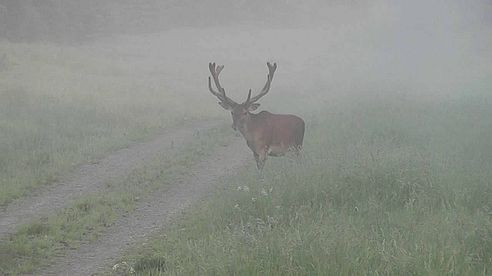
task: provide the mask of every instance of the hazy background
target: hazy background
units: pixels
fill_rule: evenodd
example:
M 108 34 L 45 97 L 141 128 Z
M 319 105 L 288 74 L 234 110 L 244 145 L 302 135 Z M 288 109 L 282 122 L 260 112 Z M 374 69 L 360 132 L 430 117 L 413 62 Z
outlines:
M 289 1 L 285 0 L 263 1 L 130 1 L 0 0 L 0 111 L 2 115 L 2 167 L 5 177 L 0 182 L 11 189 L 12 178 L 25 177 L 26 169 L 33 172 L 31 180 L 19 182 L 29 186 L 47 181 L 45 166 L 52 168 L 51 175 L 62 173 L 61 164 L 82 162 L 100 150 L 114 148 L 131 140 L 151 136 L 161 129 L 191 119 L 214 118 L 229 123 L 229 115 L 221 109 L 207 89 L 208 61 L 226 65 L 220 79 L 228 94 L 238 102 L 245 100 L 249 88 L 259 90 L 266 80 L 266 61 L 275 61 L 279 65 L 270 93 L 261 100 L 262 109 L 280 113 L 294 113 L 309 118 L 317 117 L 320 112 L 331 112 L 338 102 L 345 101 L 355 106 L 361 96 L 379 102 L 389 97 L 404 102 L 441 102 L 466 97 L 476 101 L 489 101 L 478 96 L 490 93 L 492 74 L 492 1 L 480 1 Z
M 269 94 L 262 98 L 260 110 L 297 114 L 306 121 L 305 158 L 301 165 L 282 158 L 267 160 L 264 182 L 258 184 L 253 162 L 224 184 L 224 188 L 183 220 L 185 225 L 156 238 L 145 251 L 135 250 L 130 263 L 143 275 L 166 271 L 177 275 L 214 274 L 334 274 L 420 275 L 424 274 L 489 275 L 492 268 L 492 63 L 492 0 L 370 1 L 274 0 L 270 1 L 120 0 L 0 0 L 0 209 L 53 183 L 85 164 L 96 164 L 101 158 L 132 143 L 146 141 L 172 127 L 183 127 L 187 121 L 214 120 L 224 126 L 197 137 L 194 145 L 170 157 L 174 162 L 149 164 L 159 169 L 142 171 L 141 176 L 115 181 L 108 186 L 110 194 L 86 194 L 59 213 L 22 226 L 7 240 L 0 240 L 0 274 L 32 273 L 78 243 L 92 238 L 122 215 L 131 215 L 134 207 L 152 193 L 149 185 L 168 185 L 174 175 L 184 174 L 192 162 L 200 161 L 235 137 L 229 127 L 231 119 L 207 89 L 208 61 L 226 65 L 220 79 L 229 96 L 238 102 L 245 100 L 248 89 L 259 90 L 264 85 L 267 72 L 266 61 L 279 63 Z M 248 185 L 248 193 L 236 188 Z
M 266 59 L 280 61 L 280 73 L 294 73 L 297 67 L 301 74 L 307 70 L 304 66 L 312 68 L 307 76 L 319 78 L 333 90 L 350 89 L 354 86 L 367 87 L 369 82 L 408 89 L 415 84 L 436 92 L 468 87 L 488 76 L 483 72 L 490 71 L 491 49 L 492 3 L 486 0 L 468 1 L 318 1 L 314 0 L 302 1 L 275 0 L 271 1 L 158 1 L 154 0 L 140 1 L 74 1 L 56 0 L 36 1 L 1 0 L 0 5 L 0 37 L 16 42 L 33 42 L 60 43 L 73 46 L 81 45 L 88 46 L 101 40 L 118 45 L 118 49 L 131 45 L 133 51 L 147 57 L 156 57 L 183 55 L 191 59 L 196 56 L 226 64 L 227 75 L 249 74 L 248 68 L 227 68 L 234 65 L 235 60 L 244 59 L 260 66 Z M 187 63 L 187 67 L 200 68 L 206 75 L 206 65 L 196 63 Z M 132 35 L 146 34 L 132 40 Z M 121 34 L 127 35 L 126 40 L 121 40 Z M 298 78 L 298 84 L 305 78 Z M 159 63 L 167 62 L 160 58 Z
M 263 1 L 130 1 L 0 0 L 0 104 L 4 125 L 3 155 L 18 159 L 19 149 L 24 147 L 34 149 L 49 145 L 48 157 L 40 157 L 39 166 L 52 162 L 51 154 L 62 142 L 54 143 L 63 137 L 75 152 L 74 156 L 82 155 L 77 139 L 87 139 L 91 153 L 102 138 L 115 143 L 120 137 L 146 137 L 164 127 L 177 124 L 183 120 L 214 117 L 229 121 L 229 116 L 216 103 L 216 99 L 207 91 L 208 61 L 226 65 L 220 79 L 228 94 L 238 102 L 246 98 L 248 89 L 260 89 L 265 81 L 266 61 L 276 61 L 279 66 L 269 95 L 262 99 L 262 108 L 279 113 L 294 113 L 308 117 L 329 110 L 327 103 L 335 104 L 343 98 L 355 101 L 364 95 L 377 101 L 389 97 L 395 97 L 402 101 L 436 101 L 490 93 L 492 73 L 492 1 L 289 1 L 285 0 Z M 22 166 L 5 157 L 3 162 L 18 169 L 33 162 L 27 149 Z

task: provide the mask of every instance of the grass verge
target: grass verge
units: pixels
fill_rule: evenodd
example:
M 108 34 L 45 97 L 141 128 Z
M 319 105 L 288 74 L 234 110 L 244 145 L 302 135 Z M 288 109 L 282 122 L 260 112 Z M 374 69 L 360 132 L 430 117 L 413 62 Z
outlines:
M 311 119 L 307 127 L 304 158 L 300 164 L 288 159 L 270 159 L 267 164 L 263 182 L 256 181 L 256 173 L 252 167 L 229 179 L 213 198 L 195 208 L 171 229 L 156 236 L 145 246 L 131 250 L 109 274 L 123 273 L 141 275 L 429 275 L 490 275 L 492 271 L 492 146 L 492 98 L 488 95 L 471 95 L 424 101 L 403 95 L 382 95 L 371 98 L 364 96 L 331 106 L 329 114 L 321 113 Z
M 190 90 L 186 80 L 165 74 L 166 64 L 149 67 L 135 65 L 135 60 L 125 57 L 105 54 L 101 49 L 60 46 L 53 44 L 28 44 L 0 41 L 0 53 L 5 54 L 8 64 L 0 73 L 0 207 L 31 192 L 34 188 L 52 183 L 61 176 L 83 164 L 96 160 L 110 152 L 123 147 L 133 141 L 144 139 L 158 133 L 163 128 L 178 125 L 188 120 L 213 117 L 215 107 L 189 103 L 200 103 L 200 96 L 182 92 Z
M 145 197 L 157 189 L 171 185 L 192 165 L 212 152 L 216 148 L 227 144 L 231 138 L 229 128 L 218 128 L 198 133 L 196 139 L 183 150 L 161 156 L 142 169 L 137 169 L 124 179 L 107 182 L 107 193 L 88 195 L 76 200 L 71 206 L 54 215 L 23 226 L 7 240 L 0 243 L 0 272 L 9 275 L 14 275 L 22 273 L 30 273 L 49 263 L 51 258 L 59 254 L 63 254 L 63 250 L 77 248 L 81 242 L 95 240 L 104 229 L 109 226 L 120 216 L 131 212 L 139 201 L 145 200 Z

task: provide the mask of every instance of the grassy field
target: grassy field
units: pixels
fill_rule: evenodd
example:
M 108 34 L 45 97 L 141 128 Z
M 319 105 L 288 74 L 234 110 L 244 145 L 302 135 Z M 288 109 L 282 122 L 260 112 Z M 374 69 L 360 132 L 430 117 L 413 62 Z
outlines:
M 105 155 L 134 141 L 151 137 L 163 128 L 178 125 L 187 120 L 214 118 L 229 119 L 207 90 L 208 61 L 227 62 L 222 78 L 229 95 L 238 101 L 246 99 L 248 88 L 261 88 L 265 80 L 266 62 L 274 57 L 280 63 L 275 86 L 276 96 L 267 98 L 262 102 L 267 106 L 276 101 L 279 106 L 292 106 L 296 102 L 304 106 L 316 102 L 315 96 L 300 97 L 294 88 L 304 85 L 291 75 L 298 74 L 302 64 L 295 64 L 291 57 L 301 49 L 305 51 L 304 60 L 319 53 L 323 47 L 319 42 L 318 30 L 265 30 L 254 35 L 272 46 L 260 47 L 251 39 L 252 33 L 247 29 L 240 32 L 232 28 L 200 29 L 184 28 L 155 34 L 113 37 L 74 46 L 45 43 L 13 43 L 0 40 L 0 56 L 6 55 L 6 60 L 0 67 L 0 207 L 30 193 L 35 188 L 52 183 L 81 164 L 90 163 Z M 294 35 L 312 43 L 309 48 L 294 44 L 284 47 Z
M 169 37 L 174 41 L 187 40 L 187 45 L 203 49 L 205 41 L 215 41 L 218 35 L 213 31 L 187 30 L 144 37 L 124 37 L 75 47 L 48 43 L 23 44 L 0 41 L 0 53 L 7 58 L 0 70 L 0 207 L 54 182 L 82 164 L 91 163 L 113 151 L 137 140 L 142 141 L 153 136 L 164 128 L 179 125 L 185 121 L 220 117 L 226 123 L 227 116 L 206 89 L 207 63 L 210 58 L 206 55 L 189 57 L 188 51 L 180 51 L 179 44 L 165 43 Z M 97 239 L 99 232 L 120 216 L 132 210 L 136 201 L 141 200 L 156 187 L 168 184 L 187 167 L 232 136 L 229 126 L 226 130 L 214 130 L 201 138 L 197 145 L 188 145 L 186 150 L 175 156 L 166 156 L 133 173 L 127 178 L 108 183 L 109 192 L 103 195 L 93 194 L 78 199 L 67 208 L 50 217 L 40 219 L 21 226 L 16 233 L 0 243 L 0 273 L 12 274 L 32 272 L 49 263 L 53 256 L 61 254 L 68 248 L 76 248 L 80 242 Z M 225 79 L 233 91 L 247 82 L 233 83 L 241 78 L 242 64 L 254 65 L 258 74 L 247 75 L 246 80 L 256 80 L 255 85 L 262 86 L 265 67 L 263 59 L 245 62 L 241 60 L 235 62 L 236 68 L 231 68 Z M 242 34 L 230 40 L 230 51 L 248 41 L 251 36 Z M 205 45 L 214 53 L 230 54 L 214 47 L 221 41 Z M 232 95 L 245 96 L 246 90 Z M 141 51 L 150 44 L 148 51 Z M 284 73 L 290 67 L 284 65 Z M 282 103 L 293 103 L 294 99 Z M 177 53 L 171 57 L 168 52 Z M 190 48 L 193 53 L 199 50 Z M 258 54 L 256 49 L 251 54 Z
M 182 92 L 187 89 L 185 80 L 171 80 L 163 78 L 159 73 L 164 71 L 163 67 L 149 67 L 133 65 L 132 61 L 120 56 L 109 56 L 99 49 L 80 48 L 50 44 L 25 44 L 0 42 L 0 53 L 7 55 L 7 68 L 0 73 L 0 206 L 29 193 L 34 188 L 51 183 L 80 164 L 91 162 L 113 150 L 120 148 L 133 141 L 150 137 L 166 127 L 178 125 L 184 121 L 199 118 L 211 118 L 219 112 L 214 106 L 186 105 L 186 100 L 192 100 L 194 96 Z
M 186 80 L 168 74 L 169 67 L 166 63 L 157 65 L 137 64 L 133 56 L 109 55 L 99 46 L 75 47 L 46 43 L 30 44 L 12 43 L 1 41 L 0 53 L 5 53 L 8 60 L 0 72 L 0 206 L 5 205 L 20 197 L 27 196 L 34 190 L 53 183 L 61 176 L 68 174 L 82 164 L 93 162 L 113 151 L 136 141 L 143 141 L 154 136 L 164 128 L 177 126 L 187 121 L 213 118 L 222 111 L 211 105 L 200 105 L 201 99 L 208 97 L 205 90 L 192 90 Z M 0 273 L 13 274 L 31 272 L 50 262 L 51 258 L 69 248 L 76 248 L 80 242 L 96 239 L 101 231 L 124 213 L 131 212 L 135 204 L 158 187 L 168 185 L 190 165 L 208 154 L 213 148 L 223 145 L 231 136 L 223 129 L 212 129 L 199 137 L 195 143 L 185 146 L 184 150 L 168 156 L 162 156 L 123 179 L 117 179 L 107 184 L 109 192 L 103 195 L 91 194 L 78 199 L 67 208 L 50 217 L 42 218 L 20 227 L 16 233 L 0 243 Z
M 170 187 L 175 184 L 190 166 L 213 152 L 216 148 L 227 144 L 232 138 L 227 127 L 208 130 L 198 134 L 195 140 L 188 145 L 182 150 L 160 155 L 147 165 L 130 173 L 127 177 L 112 180 L 106 183 L 107 191 L 103 193 L 95 193 L 79 198 L 67 207 L 48 217 L 43 217 L 22 226 L 6 240 L 0 243 L 0 272 L 9 275 L 15 275 L 35 272 L 50 263 L 53 257 L 63 254 L 65 249 L 75 249 L 83 242 L 96 240 L 104 229 L 112 225 L 115 220 L 123 215 L 130 215 L 137 203 L 143 201 L 156 190 Z
M 259 181 L 251 158 L 251 166 L 225 182 L 213 197 L 192 210 L 170 230 L 128 253 L 117 270 L 131 267 L 139 275 L 172 274 L 227 274 L 442 275 L 490 275 L 492 271 L 492 138 L 492 87 L 487 53 L 474 55 L 476 48 L 462 50 L 458 47 L 448 55 L 442 54 L 436 60 L 421 58 L 410 67 L 403 61 L 392 63 L 400 52 L 390 53 L 378 48 L 378 37 L 349 26 L 339 29 L 256 30 L 229 28 L 171 30 L 163 33 L 113 38 L 75 47 L 44 43 L 28 44 L 0 42 L 0 55 L 6 53 L 7 64 L 0 73 L 0 207 L 51 183 L 82 164 L 89 163 L 136 140 L 145 140 L 166 127 L 178 125 L 185 121 L 206 118 L 230 119 L 206 90 L 207 61 L 226 63 L 223 84 L 237 101 L 244 99 L 248 88 L 260 88 L 264 84 L 265 60 L 278 61 L 279 67 L 271 94 L 262 101 L 262 108 L 277 113 L 296 113 L 306 118 L 307 126 L 304 157 L 301 163 L 285 158 L 268 160 L 263 181 Z M 0 273 L 30 273 L 67 248 L 77 247 L 80 241 L 97 239 L 99 231 L 127 212 L 155 188 L 167 184 L 197 158 L 202 158 L 232 132 L 227 128 L 210 132 L 178 155 L 165 157 L 119 181 L 107 184 L 111 192 L 81 198 L 55 215 L 23 226 L 0 246 Z M 370 36 L 369 47 L 364 37 L 352 41 L 348 38 L 355 33 Z M 169 170 L 161 171 L 170 158 L 175 160 Z
M 263 181 L 258 181 L 253 165 L 225 183 L 210 200 L 198 206 L 169 231 L 155 237 L 145 246 L 133 250 L 113 269 L 113 273 L 132 270 L 138 275 L 417 275 L 490 275 L 492 271 L 492 182 L 492 98 L 490 93 L 475 92 L 439 98 L 433 97 L 419 98 L 409 93 L 387 93 L 342 97 L 327 104 L 325 111 L 309 119 L 305 144 L 305 154 L 301 163 L 286 159 L 268 160 Z

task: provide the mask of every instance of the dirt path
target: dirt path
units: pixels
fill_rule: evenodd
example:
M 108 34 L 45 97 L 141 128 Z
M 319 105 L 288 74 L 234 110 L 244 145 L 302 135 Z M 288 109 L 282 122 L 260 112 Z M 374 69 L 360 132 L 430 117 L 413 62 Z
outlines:
M 150 142 L 133 144 L 110 155 L 96 163 L 82 166 L 79 171 L 65 178 L 58 183 L 44 189 L 37 194 L 17 201 L 9 205 L 4 209 L 0 211 L 0 240 L 6 237 L 9 233 L 13 233 L 19 225 L 26 223 L 36 218 L 49 215 L 66 206 L 78 197 L 103 190 L 107 181 L 115 178 L 122 177 L 128 174 L 133 170 L 143 165 L 157 156 L 168 151 L 171 152 L 183 147 L 192 140 L 195 133 L 201 131 L 217 126 L 217 122 L 206 121 L 190 123 L 178 128 L 170 128 Z
M 242 139 L 237 138 L 230 146 L 220 148 L 211 158 L 201 161 L 190 169 L 187 175 L 183 176 L 181 180 L 170 188 L 165 188 L 156 192 L 148 199 L 143 201 L 130 216 L 120 218 L 114 225 L 107 229 L 97 241 L 86 243 L 76 250 L 69 252 L 66 256 L 55 259 L 53 266 L 41 272 L 41 275 L 92 275 L 114 264 L 119 256 L 127 249 L 144 241 L 146 237 L 158 230 L 165 228 L 181 211 L 195 202 L 211 191 L 217 181 L 222 178 L 232 174 L 252 158 Z

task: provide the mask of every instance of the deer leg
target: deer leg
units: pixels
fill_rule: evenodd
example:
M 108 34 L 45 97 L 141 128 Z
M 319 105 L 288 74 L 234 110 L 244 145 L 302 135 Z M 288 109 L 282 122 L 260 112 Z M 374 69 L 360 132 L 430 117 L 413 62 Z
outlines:
M 253 152 L 254 157 L 256 161 L 257 167 L 257 173 L 258 173 L 257 177 L 259 181 L 263 181 L 264 180 L 262 170 L 263 166 L 259 156 L 260 155 L 255 152 Z
M 257 165 L 258 170 L 259 168 L 259 162 L 260 164 L 259 155 L 255 152 L 253 152 L 254 157 Z
M 254 153 L 257 164 L 257 167 L 258 179 L 261 183 L 265 183 L 264 182 L 263 168 L 266 160 L 267 152 L 266 150 L 262 150 L 264 151 L 260 151 L 260 153 Z
M 263 147 L 256 155 L 258 156 L 256 160 L 257 162 L 257 167 L 259 171 L 262 171 L 267 157 L 267 153 L 268 151 L 267 147 Z M 256 156 L 255 157 L 256 159 Z
M 258 170 L 261 171 L 263 170 L 264 165 L 266 158 L 267 157 L 263 157 L 260 155 L 255 153 L 254 156 L 256 161 L 257 167 Z

